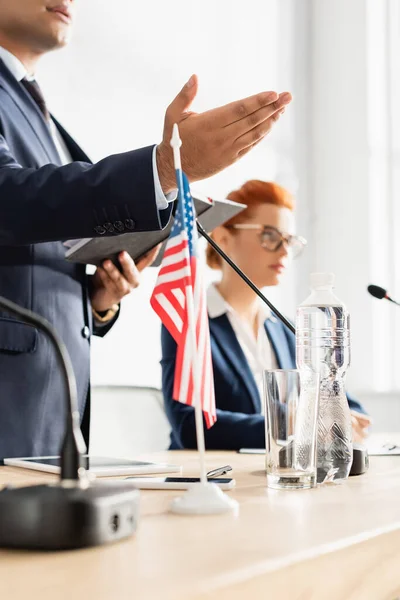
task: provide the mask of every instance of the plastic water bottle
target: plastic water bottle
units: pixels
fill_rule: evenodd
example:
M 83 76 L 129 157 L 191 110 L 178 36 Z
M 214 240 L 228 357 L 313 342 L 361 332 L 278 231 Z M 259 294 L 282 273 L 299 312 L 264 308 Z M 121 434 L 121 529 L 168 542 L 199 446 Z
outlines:
M 352 429 L 350 412 L 345 391 L 345 375 L 350 362 L 350 342 L 349 315 L 344 304 L 333 294 L 334 277 L 333 273 L 314 273 L 310 275 L 311 295 L 297 308 L 296 325 L 296 363 L 300 372 L 301 386 L 300 403 L 309 409 L 310 415 L 314 407 L 310 405 L 318 398 L 317 437 L 317 482 L 347 479 L 352 463 Z M 319 386 L 319 397 L 316 393 L 315 386 Z

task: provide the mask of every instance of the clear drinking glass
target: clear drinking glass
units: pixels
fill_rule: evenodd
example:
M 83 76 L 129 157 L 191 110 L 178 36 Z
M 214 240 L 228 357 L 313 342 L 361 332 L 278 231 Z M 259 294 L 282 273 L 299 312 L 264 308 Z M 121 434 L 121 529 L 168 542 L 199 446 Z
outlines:
M 314 487 L 316 479 L 316 433 L 317 411 L 317 388 L 314 401 L 310 403 L 309 393 L 304 399 L 300 394 L 300 376 L 298 370 L 287 370 L 275 369 L 264 371 L 265 420 L 266 436 L 266 462 L 267 486 L 276 489 L 304 489 Z

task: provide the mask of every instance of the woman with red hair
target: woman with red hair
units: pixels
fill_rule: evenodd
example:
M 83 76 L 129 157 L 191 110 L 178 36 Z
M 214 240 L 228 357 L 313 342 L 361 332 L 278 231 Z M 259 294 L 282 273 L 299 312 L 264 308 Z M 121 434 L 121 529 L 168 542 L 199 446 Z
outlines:
M 208 266 L 221 272 L 221 281 L 209 287 L 207 295 L 217 412 L 217 423 L 205 432 L 206 448 L 211 449 L 238 449 L 242 447 L 265 448 L 264 408 L 262 390 L 263 370 L 274 368 L 295 369 L 295 337 L 269 310 L 235 272 L 219 256 L 212 247 L 208 245 L 206 254 Z M 247 205 L 246 209 L 231 220 L 214 230 L 213 238 L 231 258 L 259 288 L 278 285 L 292 258 L 299 256 L 306 244 L 304 238 L 294 235 L 294 200 L 288 191 L 275 183 L 252 180 L 244 184 L 240 189 L 229 194 L 227 198 Z M 176 344 L 164 326 L 162 332 L 162 372 L 164 403 L 172 429 L 171 448 L 196 448 L 196 441 L 194 408 L 172 400 L 176 353 Z M 370 421 L 361 405 L 349 397 L 349 404 L 352 411 L 354 440 L 360 441 L 364 437 Z

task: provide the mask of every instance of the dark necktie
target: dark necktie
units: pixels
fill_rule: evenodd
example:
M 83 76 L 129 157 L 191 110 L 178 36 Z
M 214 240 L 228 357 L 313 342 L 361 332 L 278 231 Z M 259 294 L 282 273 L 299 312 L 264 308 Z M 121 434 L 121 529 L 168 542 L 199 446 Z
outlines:
M 50 114 L 47 108 L 45 100 L 41 90 L 35 79 L 30 81 L 25 78 L 21 80 L 21 83 L 25 88 L 31 96 L 36 103 L 43 114 L 46 120 L 46 121 L 50 121 Z

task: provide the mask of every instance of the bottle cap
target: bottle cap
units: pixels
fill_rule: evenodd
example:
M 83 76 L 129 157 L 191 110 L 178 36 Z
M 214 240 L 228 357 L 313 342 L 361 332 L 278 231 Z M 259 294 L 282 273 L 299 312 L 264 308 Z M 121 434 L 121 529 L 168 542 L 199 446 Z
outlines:
M 335 280 L 335 275 L 332 273 L 310 273 L 310 284 L 311 288 L 328 287 L 333 287 Z

